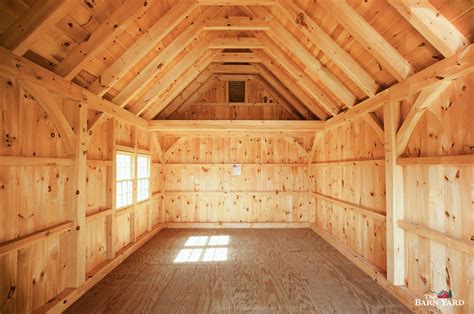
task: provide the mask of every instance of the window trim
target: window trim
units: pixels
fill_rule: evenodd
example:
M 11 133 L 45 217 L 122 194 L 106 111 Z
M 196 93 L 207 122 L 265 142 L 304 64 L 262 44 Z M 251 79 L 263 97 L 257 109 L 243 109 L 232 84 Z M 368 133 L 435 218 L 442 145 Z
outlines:
M 138 153 L 136 154 L 135 155 L 135 161 L 137 172 L 136 170 L 135 183 L 135 199 L 137 204 L 147 201 L 151 200 L 151 166 L 152 160 L 151 155 L 148 154 Z M 146 177 L 139 177 L 138 174 L 138 157 L 146 157 L 148 160 L 148 176 Z M 146 198 L 139 200 L 138 197 L 138 180 L 140 180 L 141 179 L 147 179 L 148 181 L 148 194 Z
M 118 150 L 114 153 L 116 154 L 115 159 L 115 166 L 114 164 L 115 170 L 115 202 L 116 208 L 114 209 L 121 209 L 132 206 L 134 205 L 135 193 L 135 183 L 134 185 L 135 177 L 135 154 L 130 152 L 119 150 Z M 131 203 L 126 204 L 119 206 L 117 205 L 118 201 L 117 184 L 120 182 L 129 182 L 127 181 L 132 181 L 132 198 Z M 131 178 L 123 179 L 117 179 L 118 155 L 127 155 L 131 157 L 130 165 L 131 169 Z

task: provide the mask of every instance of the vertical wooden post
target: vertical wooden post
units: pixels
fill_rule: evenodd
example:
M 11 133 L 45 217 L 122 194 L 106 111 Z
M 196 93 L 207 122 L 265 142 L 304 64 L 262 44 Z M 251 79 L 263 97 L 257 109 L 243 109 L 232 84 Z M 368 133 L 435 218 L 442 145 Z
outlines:
M 405 249 L 404 240 L 405 242 L 404 231 L 398 225 L 398 220 L 402 220 L 404 216 L 403 169 L 396 164 L 397 158 L 396 135 L 400 125 L 400 102 L 395 103 L 388 103 L 384 105 L 384 117 L 385 161 L 386 191 L 386 215 L 387 219 L 386 223 L 387 241 L 386 245 L 387 257 L 387 278 L 393 285 L 404 285 L 405 269 Z
M 133 125 L 132 130 L 132 139 L 134 151 L 133 156 L 133 192 L 132 196 L 133 204 L 132 203 L 133 209 L 130 213 L 130 242 L 132 243 L 136 242 L 137 236 L 136 227 L 137 193 L 137 140 L 137 127 Z
M 68 235 L 68 262 L 69 266 L 67 280 L 69 287 L 78 287 L 85 281 L 86 261 L 85 244 L 86 246 L 86 188 L 87 166 L 87 104 L 84 102 L 75 102 L 77 117 L 75 132 L 76 136 L 71 196 L 71 205 L 69 209 L 69 218 L 75 222 L 75 228 L 70 231 Z
M 109 200 L 108 202 L 111 209 L 111 215 L 107 216 L 106 220 L 107 228 L 107 258 L 112 260 L 115 256 L 115 240 L 116 226 L 115 222 L 116 202 L 116 138 L 116 122 L 115 118 L 111 118 L 109 122 L 109 159 L 112 160 L 112 166 L 108 168 L 108 183 L 109 195 L 108 193 Z

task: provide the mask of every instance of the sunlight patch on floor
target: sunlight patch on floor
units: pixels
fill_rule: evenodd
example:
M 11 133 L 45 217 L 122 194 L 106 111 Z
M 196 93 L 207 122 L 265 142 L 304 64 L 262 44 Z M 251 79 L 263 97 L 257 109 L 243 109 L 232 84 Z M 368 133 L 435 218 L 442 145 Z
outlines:
M 227 246 L 230 241 L 230 236 L 226 235 L 221 235 L 217 236 L 190 236 L 184 245 L 186 248 L 181 249 L 174 260 L 174 263 L 195 263 L 200 261 L 205 262 L 220 262 L 227 261 L 228 252 L 228 248 L 222 246 Z

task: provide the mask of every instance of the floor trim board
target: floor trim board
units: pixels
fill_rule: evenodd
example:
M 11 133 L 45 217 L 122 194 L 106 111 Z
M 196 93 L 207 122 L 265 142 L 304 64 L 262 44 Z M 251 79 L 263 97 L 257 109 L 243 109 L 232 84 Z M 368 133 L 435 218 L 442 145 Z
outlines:
M 87 277 L 84 284 L 77 288 L 67 288 L 56 297 L 35 311 L 35 313 L 60 313 L 64 311 L 90 289 L 132 254 L 149 240 L 166 227 L 166 224 L 158 224 L 150 231 L 145 233 L 138 237 L 137 241 L 129 244 L 117 252 L 114 258 L 106 261 L 98 266 L 93 270 L 87 273 Z
M 423 299 L 423 297 L 416 296 L 406 286 L 395 286 L 387 280 L 385 272 L 370 262 L 365 258 L 350 248 L 332 235 L 315 224 L 310 224 L 310 228 L 317 234 L 320 236 L 363 271 L 383 288 L 411 310 L 413 313 L 441 313 L 438 309 L 431 307 L 425 307 L 423 308 L 415 306 L 415 299 L 418 298 Z
M 211 229 L 226 228 L 240 228 L 244 229 L 259 228 L 309 228 L 309 223 L 305 222 L 301 223 L 281 222 L 268 222 L 254 223 L 232 222 L 205 222 L 207 223 L 199 222 L 170 222 L 166 224 L 166 228 L 180 228 L 184 229 L 189 228 L 201 228 L 205 229 L 207 228 Z

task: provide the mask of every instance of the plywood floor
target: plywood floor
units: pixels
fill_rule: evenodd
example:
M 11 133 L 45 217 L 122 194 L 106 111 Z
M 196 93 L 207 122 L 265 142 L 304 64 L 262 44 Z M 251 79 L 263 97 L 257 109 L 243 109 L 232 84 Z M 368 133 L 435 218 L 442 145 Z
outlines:
M 212 230 L 168 229 L 162 231 L 125 261 L 68 309 L 68 313 L 137 313 L 257 312 L 303 313 L 314 312 L 328 313 L 399 312 L 409 312 L 404 306 L 386 292 L 326 242 L 309 229 L 234 229 Z M 175 262 L 177 258 L 183 262 Z

